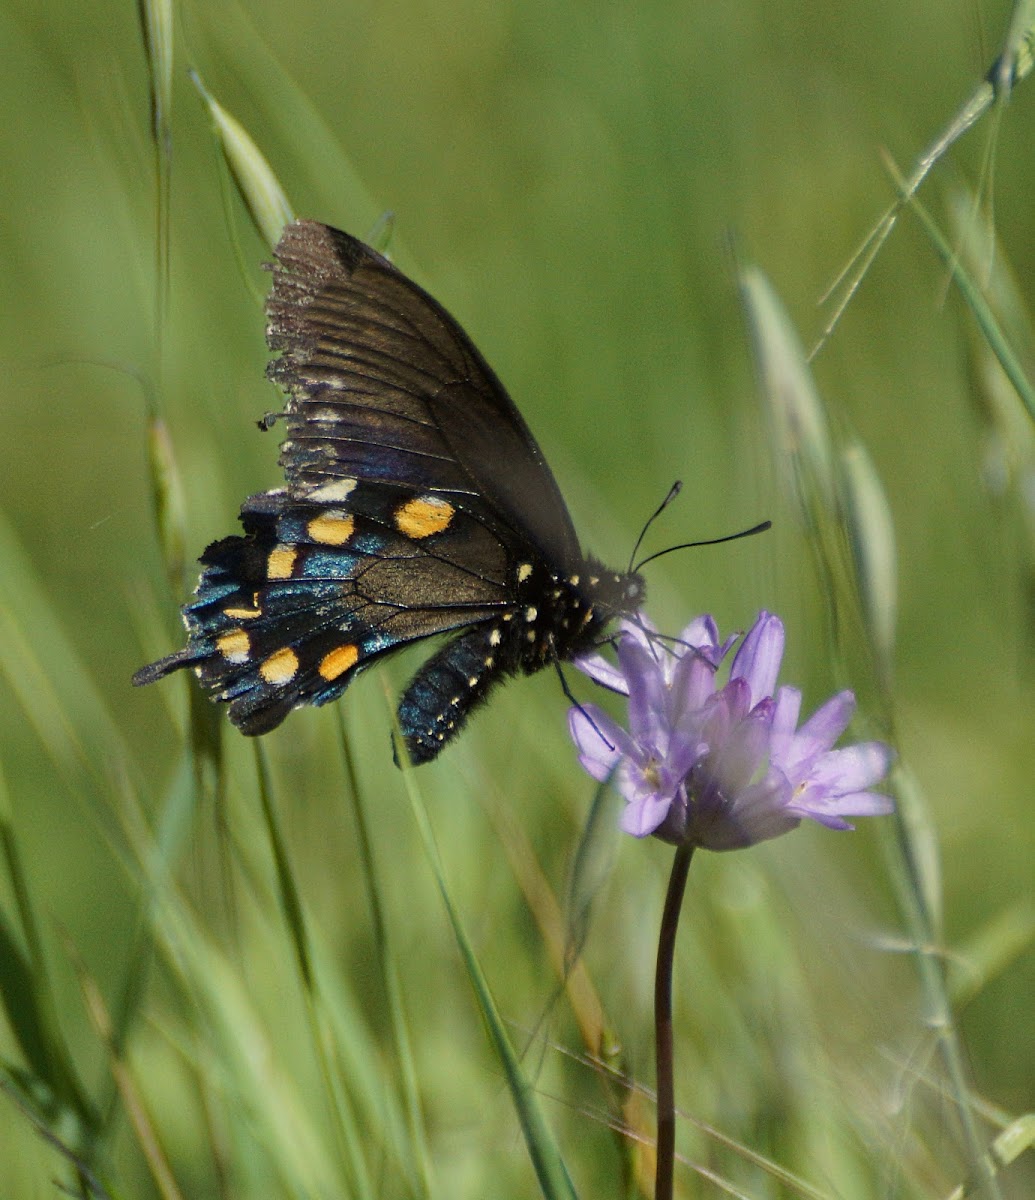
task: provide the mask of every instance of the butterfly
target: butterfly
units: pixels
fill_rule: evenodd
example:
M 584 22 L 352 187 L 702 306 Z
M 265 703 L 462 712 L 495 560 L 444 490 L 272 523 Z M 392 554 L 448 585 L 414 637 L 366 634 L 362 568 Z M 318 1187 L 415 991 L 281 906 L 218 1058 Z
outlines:
M 182 608 L 188 645 L 135 673 L 134 684 L 148 684 L 181 668 L 192 668 L 211 697 L 228 705 L 230 720 L 247 736 L 272 731 L 296 706 L 323 704 L 340 696 L 359 672 L 408 644 L 443 634 L 449 638 L 411 680 L 398 705 L 399 726 L 409 759 L 418 764 L 434 758 L 500 680 L 573 658 L 599 645 L 609 622 L 640 608 L 646 590 L 639 574 L 613 572 L 582 552 L 561 492 L 522 416 L 481 354 L 446 310 L 379 253 L 349 235 L 315 221 L 288 224 L 274 252 L 273 283 L 266 305 L 268 346 L 277 353 L 266 374 L 286 391 L 286 438 L 279 453 L 287 486 L 251 496 L 240 509 L 244 533 L 211 543 L 201 556 L 202 573 L 193 598 Z

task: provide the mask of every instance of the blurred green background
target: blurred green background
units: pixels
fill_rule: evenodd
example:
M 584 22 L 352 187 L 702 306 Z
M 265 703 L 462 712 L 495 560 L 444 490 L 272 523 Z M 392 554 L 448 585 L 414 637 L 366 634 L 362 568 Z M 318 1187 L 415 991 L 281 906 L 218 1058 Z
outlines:
M 275 438 L 254 426 L 280 399 L 264 378 L 262 245 L 229 182 L 188 65 L 261 146 L 297 211 L 364 235 L 390 209 L 395 259 L 455 313 L 510 389 L 550 460 L 587 547 L 622 566 L 644 520 L 678 477 L 686 488 L 650 536 L 650 547 L 724 534 L 771 516 L 770 535 L 672 556 L 649 568 L 651 616 L 672 633 L 702 610 L 732 631 L 770 607 L 788 624 L 787 678 L 803 682 L 809 707 L 838 687 L 807 542 L 772 474 L 730 249 L 766 271 L 809 347 L 825 324 L 818 300 L 893 195 L 879 152 L 908 168 L 989 67 L 1010 13 L 1007 3 L 567 3 L 449 0 L 437 5 L 265 0 L 182 5 L 177 18 L 167 311 L 156 339 L 156 186 L 146 63 L 136 6 L 111 0 L 0 3 L 0 267 L 2 271 L 1 758 L 15 833 L 42 923 L 63 1028 L 84 1087 L 101 1105 L 111 1066 L 86 1013 L 77 972 L 86 972 L 114 1008 L 132 971 L 145 901 L 124 853 L 131 811 L 156 826 L 183 785 L 184 679 L 135 692 L 132 670 L 180 645 L 179 590 L 168 586 L 156 534 L 145 447 L 149 408 L 164 414 L 183 485 L 188 559 L 235 528 L 240 500 L 279 481 Z M 918 225 L 906 214 L 813 368 L 837 429 L 866 444 L 888 493 L 897 533 L 900 595 L 895 701 L 900 753 L 928 797 L 944 893 L 944 939 L 976 1094 L 1006 1117 L 1035 1109 L 1033 552 L 1018 489 L 1033 478 L 1030 422 L 1004 444 L 992 437 L 974 327 Z M 827 1196 L 942 1195 L 961 1178 L 955 1126 L 944 1103 L 877 830 L 838 837 L 814 827 L 741 856 L 702 856 L 692 871 L 680 948 L 678 1100 L 687 1111 L 805 1176 Z M 621 1195 L 620 1166 L 574 1032 L 512 868 L 514 820 L 553 890 L 562 896 L 593 791 L 566 743 L 563 696 L 549 673 L 508 685 L 439 763 L 418 773 L 455 896 L 516 1042 L 539 1035 L 530 1063 L 583 1195 Z M 410 653 L 354 685 L 342 707 L 376 822 L 373 827 L 441 1194 L 531 1196 L 535 1185 L 389 757 L 390 703 L 421 656 Z M 282 820 L 308 912 L 354 999 L 372 1056 L 394 1077 L 333 713 L 299 712 L 266 741 Z M 270 910 L 225 896 L 226 842 L 263 844 L 251 746 L 226 727 L 227 797 L 190 814 L 173 870 L 241 987 L 272 1027 L 297 1001 L 289 965 L 270 971 Z M 158 964 L 144 980 L 130 1054 L 179 1183 L 187 1196 L 291 1194 L 262 1175 L 229 1186 L 212 1145 L 236 1139 L 202 1099 L 190 1000 Z M 650 1086 L 652 953 L 670 851 L 613 837 L 585 953 L 630 1073 Z M 1022 83 L 997 127 L 987 118 L 933 174 L 922 197 L 940 222 L 953 188 L 994 193 L 997 234 L 1029 307 L 1035 275 L 1035 89 Z M 61 1163 L 2 1096 L 0 1158 L 11 1171 L 6 1195 L 48 1195 Z M 687 1125 L 684 1150 L 754 1196 L 803 1195 Z M 112 1118 L 108 1164 L 124 1196 L 156 1195 L 125 1113 Z M 303 1034 L 292 1016 L 271 1043 L 289 1068 Z M 1035 1174 L 1023 1161 L 1004 1177 L 1005 1195 L 1030 1196 Z M 0 1022 L 0 1050 L 17 1065 L 24 1048 Z M 7 882 L 0 903 L 14 928 L 15 888 Z M 378 1195 L 408 1195 L 387 1170 Z M 853 678 L 865 707 L 874 685 Z

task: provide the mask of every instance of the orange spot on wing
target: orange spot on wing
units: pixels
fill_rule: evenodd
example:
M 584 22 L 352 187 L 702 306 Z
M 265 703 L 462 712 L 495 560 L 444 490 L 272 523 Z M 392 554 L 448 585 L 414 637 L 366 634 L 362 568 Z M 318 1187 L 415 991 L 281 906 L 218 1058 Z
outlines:
M 330 511 L 313 518 L 306 524 L 307 533 L 313 541 L 324 545 L 339 546 L 344 545 L 351 537 L 355 528 L 355 520 L 353 516 L 339 511 Z
M 290 681 L 297 672 L 299 665 L 297 654 L 289 647 L 283 647 L 272 654 L 259 665 L 259 673 L 266 682 L 275 685 L 281 685 Z
M 431 497 L 418 497 L 408 501 L 397 509 L 394 516 L 396 526 L 400 532 L 411 538 L 420 539 L 442 532 L 450 525 L 455 514 L 455 509 L 451 504 L 441 498 Z
M 250 638 L 246 632 L 238 629 L 227 633 L 216 639 L 216 645 L 221 655 L 228 661 L 232 663 L 243 663 L 248 661 L 250 654 Z
M 223 610 L 224 615 L 232 619 L 239 620 L 246 620 L 261 616 L 261 609 L 257 604 L 254 608 L 238 607 L 229 607 Z
M 290 579 L 298 553 L 297 547 L 290 545 L 278 545 L 270 552 L 267 562 L 267 577 L 272 580 Z
M 359 659 L 359 648 L 353 644 L 346 644 L 337 647 L 325 655 L 321 660 L 318 667 L 319 674 L 328 682 L 335 680 L 351 668 Z

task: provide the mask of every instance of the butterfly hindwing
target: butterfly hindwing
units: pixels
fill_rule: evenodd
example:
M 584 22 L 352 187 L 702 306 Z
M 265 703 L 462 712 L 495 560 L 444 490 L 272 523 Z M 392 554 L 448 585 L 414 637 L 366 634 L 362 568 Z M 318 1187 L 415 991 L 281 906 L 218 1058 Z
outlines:
M 447 505 L 433 497 L 415 497 L 397 488 L 356 484 L 346 496 L 340 488 L 332 504 L 291 501 L 283 489 L 250 497 L 240 512 L 246 535 L 228 537 L 208 547 L 201 559 L 204 569 L 195 599 L 183 609 L 190 638 L 187 649 L 152 666 L 147 682 L 181 666 L 194 665 L 202 684 L 230 706 L 230 718 L 247 734 L 265 733 L 301 703 L 322 704 L 340 695 L 354 676 L 379 656 L 403 644 L 492 618 L 503 601 L 507 566 L 498 541 L 478 522 L 456 511 L 444 526 Z
M 133 681 L 145 684 L 183 667 L 192 667 L 212 697 L 228 704 L 231 720 L 247 735 L 261 734 L 277 726 L 294 706 L 322 704 L 339 696 L 358 672 L 403 645 L 444 633 L 453 636 L 413 678 L 399 705 L 400 729 L 413 762 L 432 759 L 499 680 L 519 671 L 530 673 L 594 645 L 608 619 L 637 607 L 644 589 L 638 576 L 609 573 L 582 555 L 562 496 L 523 418 L 479 353 L 449 313 L 380 255 L 353 238 L 313 221 L 288 225 L 275 252 L 274 281 L 267 305 L 269 346 L 278 353 L 267 373 L 287 391 L 287 437 L 280 450 L 287 486 L 247 499 L 239 515 L 245 531 L 208 546 L 195 598 L 183 608 L 189 643 L 184 649 L 140 670 Z

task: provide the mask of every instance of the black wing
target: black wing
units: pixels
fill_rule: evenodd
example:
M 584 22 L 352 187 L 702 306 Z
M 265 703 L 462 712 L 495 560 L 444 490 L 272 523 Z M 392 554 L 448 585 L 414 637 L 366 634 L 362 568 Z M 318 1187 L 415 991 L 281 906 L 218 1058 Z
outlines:
M 229 705 L 230 718 L 247 734 L 263 733 L 279 724 L 293 707 L 337 698 L 361 669 L 408 642 L 472 626 L 481 661 L 478 673 L 465 662 L 422 673 L 421 699 L 403 710 L 408 735 L 438 720 L 438 690 L 463 673 L 465 712 L 501 674 L 532 663 L 525 641 L 496 656 L 496 624 L 529 605 L 517 592 L 534 564 L 544 576 L 576 572 L 582 562 L 574 530 L 559 490 L 520 414 L 483 358 L 445 310 L 381 256 L 354 238 L 312 221 L 288 225 L 275 251 L 274 283 L 267 305 L 269 346 L 280 354 L 267 371 L 286 391 L 288 437 L 280 450 L 288 487 L 251 497 L 240 511 L 245 536 L 228 537 L 207 547 L 195 599 L 183 609 L 189 640 L 186 648 L 139 671 L 133 681 L 145 684 L 183 667 L 193 667 L 207 690 Z M 451 712 L 461 706 L 450 691 Z
M 267 305 L 269 346 L 284 353 L 270 365 L 268 374 L 291 394 L 287 407 L 288 438 L 280 455 L 291 493 L 300 497 L 336 478 L 356 477 L 443 493 L 459 507 L 493 524 L 502 540 L 535 549 L 562 570 L 580 562 L 577 538 L 561 493 L 529 429 L 500 382 L 456 321 L 431 297 L 383 257 L 353 237 L 315 222 L 299 221 L 287 227 L 277 247 L 273 289 Z

